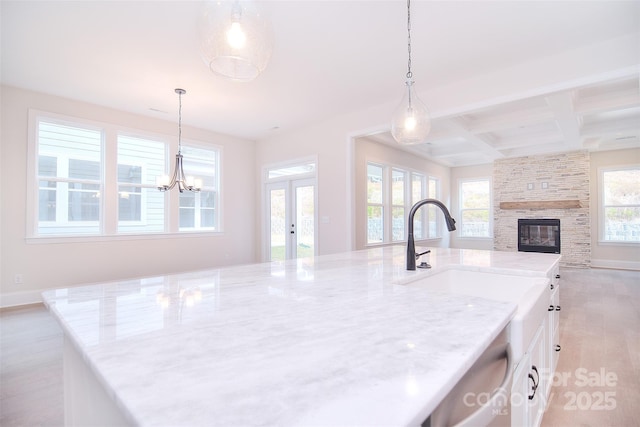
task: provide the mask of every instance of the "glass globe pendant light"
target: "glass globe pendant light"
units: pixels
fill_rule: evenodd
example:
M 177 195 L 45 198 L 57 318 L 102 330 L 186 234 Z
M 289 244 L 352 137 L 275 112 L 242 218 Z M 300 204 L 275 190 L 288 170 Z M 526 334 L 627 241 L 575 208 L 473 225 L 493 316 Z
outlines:
M 406 75 L 405 92 L 400 104 L 394 113 L 392 120 L 391 133 L 397 143 L 406 145 L 422 143 L 430 131 L 431 125 L 428 111 L 425 105 L 417 96 L 413 87 L 414 83 L 412 79 L 411 64 L 411 27 L 410 0 L 407 0 L 407 5 L 408 53 L 408 70 Z
M 272 54 L 273 38 L 270 24 L 258 11 L 253 2 L 247 1 L 209 1 L 204 2 L 198 27 L 201 55 L 204 61 L 213 73 L 233 80 L 247 82 L 253 80 L 265 70 Z

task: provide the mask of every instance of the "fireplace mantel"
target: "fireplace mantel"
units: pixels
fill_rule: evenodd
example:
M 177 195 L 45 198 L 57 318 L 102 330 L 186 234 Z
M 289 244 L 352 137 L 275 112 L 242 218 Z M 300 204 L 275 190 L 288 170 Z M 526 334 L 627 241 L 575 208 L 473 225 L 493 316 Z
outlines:
M 500 209 L 566 209 L 581 208 L 582 206 L 579 200 L 553 200 L 551 201 L 531 201 L 509 202 L 500 202 Z

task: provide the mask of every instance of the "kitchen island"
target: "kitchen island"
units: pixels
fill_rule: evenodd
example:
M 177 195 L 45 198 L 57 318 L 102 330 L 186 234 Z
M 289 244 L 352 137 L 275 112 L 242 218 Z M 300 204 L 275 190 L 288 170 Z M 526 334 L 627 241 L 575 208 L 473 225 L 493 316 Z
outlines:
M 428 258 L 433 269 L 405 271 L 405 248 L 396 246 L 273 263 L 254 264 L 45 291 L 43 299 L 65 332 L 65 416 L 67 425 L 91 423 L 95 417 L 96 424 L 165 425 L 402 425 L 421 424 L 498 334 L 507 326 L 516 311 L 516 304 L 413 287 L 412 281 L 451 268 L 522 276 L 549 277 L 560 257 L 549 254 L 432 248 Z

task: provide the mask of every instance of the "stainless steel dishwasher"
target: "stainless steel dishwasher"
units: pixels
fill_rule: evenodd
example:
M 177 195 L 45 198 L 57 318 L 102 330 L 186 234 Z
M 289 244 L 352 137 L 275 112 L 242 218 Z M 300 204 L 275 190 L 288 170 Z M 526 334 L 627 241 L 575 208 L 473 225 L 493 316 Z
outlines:
M 422 427 L 444 427 L 455 426 L 460 427 L 511 426 L 511 409 L 510 405 L 513 368 L 510 346 L 505 328 L 448 395 L 444 398 L 431 415 L 422 423 Z

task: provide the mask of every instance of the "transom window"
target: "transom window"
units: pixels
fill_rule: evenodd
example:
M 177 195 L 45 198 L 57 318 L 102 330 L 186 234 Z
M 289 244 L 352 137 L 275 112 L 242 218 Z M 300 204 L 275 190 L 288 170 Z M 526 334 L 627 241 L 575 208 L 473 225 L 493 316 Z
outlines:
M 156 178 L 169 173 L 175 162 L 168 161 L 169 153 L 175 151 L 169 142 L 171 137 L 142 135 L 137 131 L 45 113 L 30 111 L 31 130 L 30 149 L 34 154 L 30 159 L 33 176 L 30 186 L 37 194 L 29 208 L 32 226 L 30 236 L 74 236 L 155 233 L 186 231 L 220 231 L 219 204 L 219 183 L 220 151 L 210 145 L 196 142 L 184 144 L 182 150 L 185 174 L 201 180 L 203 185 L 200 193 L 160 192 L 156 186 Z M 168 220 L 173 209 L 179 220 L 172 223 Z

